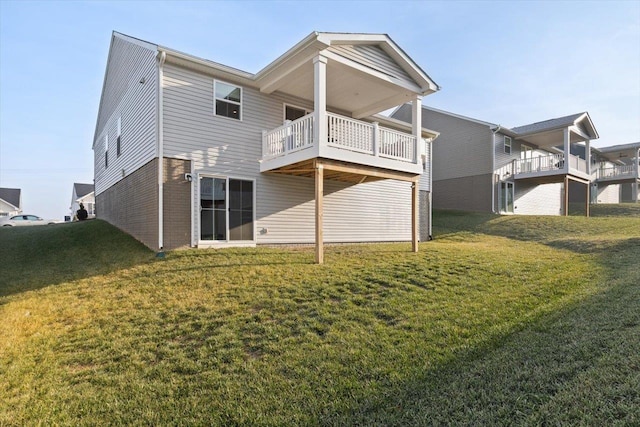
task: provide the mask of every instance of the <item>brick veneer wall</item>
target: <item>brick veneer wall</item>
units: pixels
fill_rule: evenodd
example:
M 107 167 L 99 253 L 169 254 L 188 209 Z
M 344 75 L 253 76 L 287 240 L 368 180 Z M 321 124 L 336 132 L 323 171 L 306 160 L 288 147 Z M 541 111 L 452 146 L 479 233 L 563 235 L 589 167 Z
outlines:
M 419 191 L 419 240 L 422 242 L 429 241 L 429 201 L 429 191 Z
M 158 250 L 158 206 L 157 159 L 153 159 L 142 167 L 124 178 L 108 189 L 96 196 L 96 209 L 97 218 L 105 220 L 133 236 L 147 246 L 155 250 Z
M 157 159 L 153 159 L 141 168 L 124 178 L 104 192 L 96 196 L 97 218 L 103 219 L 131 235 L 153 250 L 158 250 L 158 210 Z M 173 249 L 190 245 L 191 215 L 191 198 L 190 193 L 191 185 L 185 178 L 185 174 L 190 172 L 191 166 L 189 161 L 164 158 L 164 180 L 163 184 L 164 200 L 164 249 Z
M 164 249 L 173 249 L 190 246 L 191 240 L 190 236 L 191 228 L 191 183 L 185 179 L 185 174 L 191 172 L 191 161 L 168 158 L 164 158 L 164 183 L 163 181 L 164 204 L 163 214 L 164 218 Z

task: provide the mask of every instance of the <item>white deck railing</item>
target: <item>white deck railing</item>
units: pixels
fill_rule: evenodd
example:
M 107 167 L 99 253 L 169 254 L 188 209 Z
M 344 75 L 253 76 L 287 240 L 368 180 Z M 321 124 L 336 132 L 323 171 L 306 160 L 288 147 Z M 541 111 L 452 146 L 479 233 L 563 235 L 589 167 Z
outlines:
M 638 172 L 634 165 L 620 165 L 604 168 L 598 168 L 596 175 L 597 179 L 617 178 L 621 178 L 630 177 L 628 178 L 638 177 Z
M 565 157 L 564 154 L 552 154 L 552 155 L 536 157 L 528 159 L 514 160 L 513 167 L 513 174 L 544 172 L 546 171 L 563 170 L 565 166 L 564 161 Z M 569 155 L 569 169 L 587 173 L 587 165 L 585 160 L 573 155 Z
M 416 152 L 416 140 L 415 136 L 392 130 L 383 128 L 379 128 L 379 156 L 386 157 L 406 161 L 414 161 Z
M 289 122 L 284 125 L 263 134 L 263 158 L 271 158 L 297 151 L 313 146 L 313 115 L 309 114 L 294 121 Z
M 373 143 L 374 127 L 372 124 L 329 113 L 327 113 L 328 135 L 328 145 L 368 154 L 373 154 Z
M 389 129 L 380 127 L 375 123 L 370 123 L 357 120 L 331 113 L 327 113 L 327 139 L 321 143 L 331 147 L 397 160 L 416 163 L 417 145 L 415 136 Z M 315 145 L 313 138 L 314 115 L 312 113 L 303 117 L 272 130 L 263 132 L 263 159 L 269 159 L 286 155 Z

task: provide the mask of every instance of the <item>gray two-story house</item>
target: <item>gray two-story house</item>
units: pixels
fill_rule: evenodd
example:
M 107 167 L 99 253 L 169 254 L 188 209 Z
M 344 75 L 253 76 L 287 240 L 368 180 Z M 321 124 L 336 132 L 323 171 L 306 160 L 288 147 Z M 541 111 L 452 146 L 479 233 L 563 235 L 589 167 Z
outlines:
M 383 34 L 312 33 L 256 74 L 113 32 L 93 143 L 97 217 L 113 223 L 155 250 L 183 247 L 216 247 L 273 244 L 316 243 L 316 261 L 322 262 L 322 242 L 356 242 L 411 241 L 415 251 L 419 240 L 430 236 L 431 146 L 438 133 L 422 127 L 422 98 L 438 90 L 438 86 L 391 38 Z M 409 101 L 413 104 L 408 123 L 377 114 Z
M 592 176 L 593 180 L 592 203 L 611 203 L 632 202 L 637 203 L 640 199 L 640 142 L 620 144 L 597 148 L 592 150 Z
M 424 106 L 422 110 L 422 125 L 439 132 L 438 143 L 433 145 L 433 208 L 509 214 L 554 215 L 568 215 L 570 203 L 583 203 L 588 216 L 589 208 L 591 172 L 590 141 L 599 137 L 588 113 L 580 113 L 512 128 Z M 391 117 L 410 122 L 412 106 L 407 104 L 395 110 Z

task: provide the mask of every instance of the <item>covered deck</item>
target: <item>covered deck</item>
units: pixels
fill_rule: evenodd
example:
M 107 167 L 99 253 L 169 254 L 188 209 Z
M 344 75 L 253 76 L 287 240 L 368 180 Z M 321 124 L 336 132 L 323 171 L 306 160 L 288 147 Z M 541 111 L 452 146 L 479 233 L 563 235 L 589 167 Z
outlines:
M 264 129 L 262 136 L 261 172 L 315 178 L 315 192 L 316 262 L 323 263 L 323 180 L 328 179 L 360 183 L 383 179 L 393 179 L 412 182 L 412 249 L 418 251 L 418 181 L 423 170 L 424 138 L 433 139 L 439 134 L 421 128 L 422 97 L 438 90 L 438 86 L 386 35 L 375 34 L 313 33 L 258 74 L 257 80 L 263 93 L 278 92 L 313 104 L 313 112 L 273 129 Z M 407 102 L 412 102 L 412 123 L 408 124 L 377 114 Z
M 538 183 L 547 183 L 564 182 L 563 212 L 568 215 L 569 208 L 569 192 L 570 182 L 576 182 L 584 185 L 585 193 L 586 215 L 589 216 L 589 209 L 591 174 L 591 140 L 599 137 L 588 113 L 584 112 L 511 129 L 513 138 L 531 149 L 521 151 L 521 159 L 513 161 L 512 170 L 514 180 L 527 180 Z M 542 151 L 550 153 L 546 155 L 533 155 L 534 151 Z

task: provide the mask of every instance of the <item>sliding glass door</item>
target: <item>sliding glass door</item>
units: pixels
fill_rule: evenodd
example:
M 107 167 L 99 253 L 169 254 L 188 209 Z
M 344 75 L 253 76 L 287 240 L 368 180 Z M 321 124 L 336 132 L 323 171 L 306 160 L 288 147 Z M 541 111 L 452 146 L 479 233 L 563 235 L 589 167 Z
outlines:
M 254 241 L 254 181 L 225 178 L 206 177 L 202 176 L 200 180 L 200 241 L 226 242 L 231 241 Z
M 511 182 L 501 182 L 500 191 L 500 213 L 514 213 L 514 184 Z

